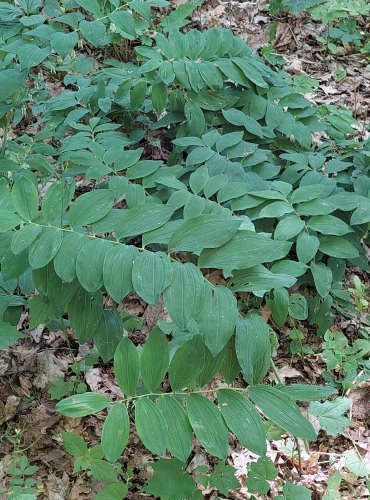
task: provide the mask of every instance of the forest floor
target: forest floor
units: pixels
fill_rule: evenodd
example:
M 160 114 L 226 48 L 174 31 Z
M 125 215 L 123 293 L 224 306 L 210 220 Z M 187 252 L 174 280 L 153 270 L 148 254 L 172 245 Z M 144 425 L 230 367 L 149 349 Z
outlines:
M 64 451 L 61 438 L 61 431 L 72 431 L 85 438 L 92 446 L 98 443 L 102 429 L 102 422 L 98 415 L 80 419 L 67 419 L 55 412 L 55 401 L 59 398 L 57 385 L 49 386 L 58 378 L 61 385 L 71 383 L 72 365 L 84 356 L 84 348 L 73 341 L 73 334 L 69 331 L 70 347 L 62 332 L 49 332 L 43 325 L 29 332 L 27 313 L 21 317 L 20 327 L 29 337 L 9 350 L 0 350 L 0 491 L 6 492 L 9 479 L 7 470 L 14 454 L 21 452 L 27 456 L 29 463 L 39 467 L 36 475 L 39 492 L 38 498 L 52 500 L 73 500 L 92 499 L 100 485 L 83 473 L 74 474 L 72 460 Z M 295 76 L 298 89 L 314 102 L 347 107 L 360 124 L 359 134 L 366 138 L 365 124 L 370 120 L 370 73 L 365 70 L 367 63 L 365 54 L 352 53 L 351 46 L 345 47 L 339 55 L 329 55 L 315 39 L 322 34 L 322 24 L 315 22 L 306 14 L 272 16 L 265 10 L 266 2 L 259 0 L 252 2 L 208 0 L 193 16 L 194 27 L 210 28 L 215 25 L 230 28 L 257 51 L 268 44 L 273 46 L 273 55 L 284 58 L 284 70 Z M 365 464 L 370 466 L 370 382 L 364 382 L 344 396 L 352 398 L 350 416 L 353 424 L 335 437 L 320 436 L 308 454 L 302 449 L 301 460 L 292 453 L 294 442 L 288 437 L 279 437 L 270 447 L 268 453 L 279 470 L 279 476 L 271 486 L 271 497 L 277 496 L 277 488 L 285 481 L 292 480 L 311 489 L 314 499 L 322 498 L 327 489 L 328 478 L 338 470 L 343 477 L 340 496 L 335 496 L 336 488 L 327 499 L 361 499 L 370 498 L 364 481 L 347 470 L 341 457 L 345 450 L 356 449 L 361 455 Z M 274 358 L 281 378 L 288 383 L 297 382 L 322 383 L 324 366 L 317 339 L 313 331 L 307 342 L 314 352 L 303 356 L 291 356 L 288 342 L 283 340 Z M 128 468 L 135 472 L 134 489 L 127 498 L 152 498 L 139 491 L 152 473 L 150 453 L 134 437 L 125 451 L 124 460 Z M 133 295 L 129 295 L 122 306 L 122 310 L 139 318 L 139 325 L 134 333 L 139 338 L 146 334 L 164 314 L 163 308 L 149 306 Z M 92 390 L 108 395 L 121 394 L 109 367 L 101 365 L 95 367 L 77 376 L 77 380 Z M 246 465 L 254 458 L 252 454 L 234 443 L 228 462 L 235 467 L 242 486 L 229 498 L 251 498 L 243 487 Z M 356 335 L 355 321 L 338 316 L 335 327 L 349 337 Z M 187 470 L 193 472 L 200 465 L 208 465 L 210 458 L 198 447 Z M 216 499 L 217 493 L 210 488 L 203 493 L 206 499 Z M 347 75 L 339 80 L 338 75 L 344 69 Z M 270 32 L 272 25 L 276 31 L 271 41 Z M 185 2 L 176 0 L 174 6 Z M 218 280 L 218 275 L 209 279 Z M 271 372 L 270 379 L 275 380 Z

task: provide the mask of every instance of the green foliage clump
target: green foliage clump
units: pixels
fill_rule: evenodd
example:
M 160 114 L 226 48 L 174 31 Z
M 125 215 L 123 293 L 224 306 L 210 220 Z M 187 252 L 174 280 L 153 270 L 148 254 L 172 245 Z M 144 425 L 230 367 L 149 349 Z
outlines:
M 82 417 L 110 408 L 103 429 L 101 446 L 89 448 L 79 436 L 63 435 L 65 446 L 76 459 L 75 470 L 90 470 L 96 479 L 110 484 L 97 497 L 123 498 L 128 488 L 116 480 L 125 475 L 117 462 L 127 446 L 132 420 L 145 448 L 162 458 L 167 451 L 174 457 L 165 469 L 163 458 L 155 466 L 157 476 L 148 483 L 148 490 L 166 499 L 162 484 L 171 469 L 186 490 L 197 495 L 193 482 L 183 471 L 192 449 L 193 433 L 206 450 L 223 461 L 227 456 L 229 430 L 235 434 L 241 444 L 262 457 L 266 452 L 266 420 L 274 422 L 280 429 L 309 441 L 317 436 L 295 402 L 321 400 L 336 391 L 312 386 L 267 386 L 262 383 L 270 365 L 273 335 L 257 308 L 250 310 L 248 300 L 268 305 L 278 326 L 289 320 L 308 320 L 322 336 L 332 324 L 332 306 L 347 307 L 352 297 L 341 288 L 347 263 L 369 269 L 361 243 L 367 239 L 370 216 L 369 146 L 353 138 L 355 120 L 344 111 L 331 106 L 317 108 L 296 91 L 288 75 L 265 65 L 242 40 L 225 29 L 179 31 L 199 2 L 192 2 L 160 19 L 157 8 L 167 8 L 166 0 L 133 0 L 122 5 L 117 0 L 0 3 L 0 122 L 4 131 L 0 163 L 1 347 L 12 343 L 20 336 L 15 326 L 24 307 L 29 307 L 30 329 L 42 323 L 63 331 L 70 326 L 81 344 L 92 340 L 103 362 L 114 360 L 114 373 L 125 399 L 113 402 L 101 393 L 77 393 L 57 403 L 58 412 L 69 417 Z M 163 300 L 170 319 L 155 326 L 144 345 L 138 347 L 127 337 L 122 338 L 125 321 L 116 306 L 133 292 L 153 307 Z M 234 481 L 221 463 L 207 482 L 222 492 L 234 487 Z M 230 386 L 241 373 L 247 387 L 209 390 L 205 387 L 219 371 Z M 253 478 L 261 477 L 263 491 L 273 474 L 262 458 L 253 468 L 252 491 L 260 492 Z M 225 285 L 211 283 L 205 276 L 209 268 L 223 274 Z M 54 396 L 80 391 L 73 385 L 53 389 Z M 14 139 L 6 139 L 10 126 L 19 132 Z M 316 132 L 322 135 L 319 145 L 311 139 Z M 286 498 L 291 494 L 288 485 L 283 492 Z

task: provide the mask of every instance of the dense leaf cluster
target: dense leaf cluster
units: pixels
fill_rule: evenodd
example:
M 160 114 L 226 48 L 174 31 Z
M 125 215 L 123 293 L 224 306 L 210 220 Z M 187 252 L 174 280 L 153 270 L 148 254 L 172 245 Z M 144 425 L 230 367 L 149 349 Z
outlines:
M 283 325 L 288 318 L 311 321 L 322 335 L 331 323 L 331 306 L 347 304 L 350 295 L 341 288 L 347 262 L 368 269 L 362 245 L 370 218 L 369 146 L 348 138 L 355 121 L 346 113 L 333 107 L 316 107 L 291 87 L 288 75 L 268 68 L 241 39 L 224 29 L 179 31 L 198 2 L 191 2 L 159 20 L 157 8 L 167 7 L 165 0 L 135 0 L 125 3 L 101 0 L 55 2 L 21 1 L 16 4 L 0 3 L 0 120 L 5 136 L 12 125 L 21 131 L 14 140 L 4 140 L 0 161 L 0 177 L 1 347 L 20 336 L 14 327 L 25 304 L 29 309 L 31 329 L 42 323 L 56 329 L 71 326 L 80 344 L 92 339 L 103 361 L 114 360 L 115 376 L 127 400 L 112 405 L 104 426 L 101 450 L 92 458 L 108 470 L 109 483 L 116 479 L 108 462 L 116 462 L 128 442 L 131 404 L 135 404 L 135 424 L 143 444 L 156 455 L 163 455 L 166 449 L 179 460 L 186 461 L 192 448 L 192 432 L 207 450 L 223 460 L 227 454 L 229 429 L 249 449 L 263 456 L 267 446 L 263 421 L 255 406 L 278 426 L 298 437 L 315 439 L 313 428 L 302 416 L 294 400 L 318 400 L 333 393 L 330 389 L 269 387 L 261 384 L 269 368 L 272 348 L 267 324 L 256 312 L 246 315 L 246 296 L 254 296 L 256 306 L 266 302 L 276 324 Z M 154 307 L 162 299 L 171 319 L 153 330 L 140 350 L 127 337 L 122 340 L 123 320 L 112 302 L 120 303 L 132 292 Z M 108 408 L 112 401 L 92 393 L 73 396 L 59 403 L 59 411 L 68 416 L 82 416 Z M 198 393 L 220 371 L 228 385 L 242 372 L 249 392 L 228 389 L 214 391 L 209 399 Z M 214 285 L 205 278 L 208 269 L 220 271 L 224 285 Z M 173 392 L 160 395 L 164 379 L 168 380 Z M 140 379 L 149 393 L 137 397 Z M 314 133 L 322 134 L 318 145 L 311 140 Z M 98 55 L 98 63 L 89 55 L 92 48 Z M 92 466 L 91 457 L 81 468 Z

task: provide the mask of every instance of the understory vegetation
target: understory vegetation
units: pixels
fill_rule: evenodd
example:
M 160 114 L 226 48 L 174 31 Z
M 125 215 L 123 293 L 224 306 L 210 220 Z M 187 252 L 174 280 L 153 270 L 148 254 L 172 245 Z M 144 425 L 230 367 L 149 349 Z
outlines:
M 202 2 L 188 1 L 172 10 L 167 0 L 20 0 L 0 3 L 0 126 L 3 132 L 0 159 L 0 349 L 27 341 L 29 331 L 44 325 L 49 332 L 62 332 L 73 361 L 67 379 L 56 378 L 47 393 L 61 416 L 78 419 L 98 414 L 103 427 L 97 444 L 74 432 L 72 423 L 59 434 L 60 444 L 74 459 L 74 475 L 101 483 L 96 499 L 123 499 L 133 491 L 167 500 L 201 499 L 205 490 L 218 491 L 218 498 L 231 498 L 241 486 L 228 459 L 230 437 L 252 454 L 243 488 L 253 498 L 264 498 L 279 473 L 268 451 L 272 441 L 291 435 L 291 453 L 301 465 L 318 436 L 335 436 L 351 424 L 349 391 L 370 378 L 367 284 L 370 210 L 370 142 L 365 124 L 355 121 L 350 110 L 327 104 L 315 104 L 297 90 L 296 81 L 267 55 L 262 58 L 229 29 L 193 27 L 189 18 Z M 289 8 L 293 2 L 275 0 L 270 7 L 272 13 L 306 9 L 328 29 L 318 41 L 330 55 L 340 52 L 342 43 L 354 43 L 361 54 L 370 54 L 369 41 L 356 24 L 358 16 L 369 15 L 367 2 L 301 2 L 300 9 Z M 13 442 L 14 460 L 8 471 L 6 499 L 47 498 L 37 481 L 38 464 L 30 464 L 17 435 L 5 430 L 1 439 Z M 281 348 L 288 357 L 304 358 L 315 352 L 324 363 L 320 384 L 286 383 L 273 362 Z M 153 476 L 140 486 L 123 457 L 128 442 L 134 439 L 152 455 Z M 89 390 L 83 375 L 97 365 L 108 366 L 122 397 Z M 121 305 L 133 294 L 138 302 L 162 313 L 145 333 L 142 315 L 128 314 Z M 346 466 L 361 486 L 367 484 L 368 467 L 356 447 L 345 453 Z M 277 499 L 311 499 L 311 490 L 291 477 L 280 482 Z M 187 469 L 195 450 L 201 446 L 212 459 L 210 468 L 198 467 L 196 478 Z M 338 498 L 342 478 L 338 471 L 328 482 L 325 500 Z M 356 332 L 350 339 L 341 330 L 338 316 L 354 322 Z M 76 352 L 85 343 L 84 355 L 76 360 Z

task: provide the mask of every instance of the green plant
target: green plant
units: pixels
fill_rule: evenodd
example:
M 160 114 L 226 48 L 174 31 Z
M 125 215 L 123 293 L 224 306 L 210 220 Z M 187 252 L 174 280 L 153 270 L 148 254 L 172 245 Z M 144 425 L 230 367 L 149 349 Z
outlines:
M 314 428 L 303 418 L 295 401 L 321 399 L 336 392 L 331 387 L 276 387 L 262 384 L 270 366 L 274 335 L 259 313 L 261 306 L 268 305 L 276 324 L 308 320 L 322 336 L 331 325 L 335 309 L 351 297 L 341 288 L 347 263 L 369 269 L 362 243 L 367 240 L 370 217 L 368 145 L 351 140 L 356 122 L 347 111 L 330 106 L 315 107 L 298 92 L 288 74 L 268 68 L 241 39 L 224 29 L 178 31 L 197 2 L 161 19 L 156 8 L 168 6 L 163 0 L 98 2 L 20 2 L 16 5 L 0 3 L 0 112 L 4 129 L 18 127 L 15 139 L 4 136 L 0 166 L 1 348 L 22 337 L 16 326 L 24 306 L 28 308 L 31 329 L 43 323 L 51 330 L 72 330 L 80 345 L 92 340 L 103 363 L 114 359 L 115 376 L 126 398 L 115 402 L 98 393 L 75 394 L 57 404 L 58 411 L 67 416 L 83 416 L 110 408 L 103 430 L 102 447 L 74 451 L 80 468 L 93 471 L 94 459 L 110 473 L 104 477 L 109 493 L 118 488 L 118 499 L 125 487 L 115 481 L 123 474 L 113 466 L 125 449 L 132 420 L 144 445 L 157 457 L 167 450 L 182 464 L 170 463 L 183 476 L 193 432 L 203 446 L 222 461 L 227 455 L 228 430 L 234 432 L 243 445 L 262 456 L 266 449 L 266 418 L 297 437 L 315 440 Z M 152 307 L 163 301 L 169 321 L 160 321 L 140 347 L 121 334 L 136 320 L 122 315 L 118 307 L 132 292 Z M 57 398 L 78 391 L 80 366 L 73 365 L 75 379 L 51 390 Z M 219 371 L 230 388 L 210 390 L 204 387 Z M 215 285 L 206 278 L 209 269 L 220 274 L 226 285 Z M 242 413 L 253 421 L 253 433 L 234 417 Z M 53 75 L 58 90 L 51 96 L 45 76 Z M 311 141 L 313 132 L 326 133 L 319 147 Z M 96 62 L 79 48 L 87 46 L 96 53 Z M 244 387 L 231 387 L 242 372 Z M 111 438 L 120 421 L 120 437 Z
M 15 456 L 14 461 L 7 471 L 10 477 L 9 488 L 4 497 L 13 500 L 23 499 L 26 500 L 36 500 L 38 492 L 40 492 L 37 487 L 37 480 L 32 477 L 38 470 L 38 466 L 30 466 L 27 458 L 25 455 Z M 0 496 L 2 496 L 1 492 Z

